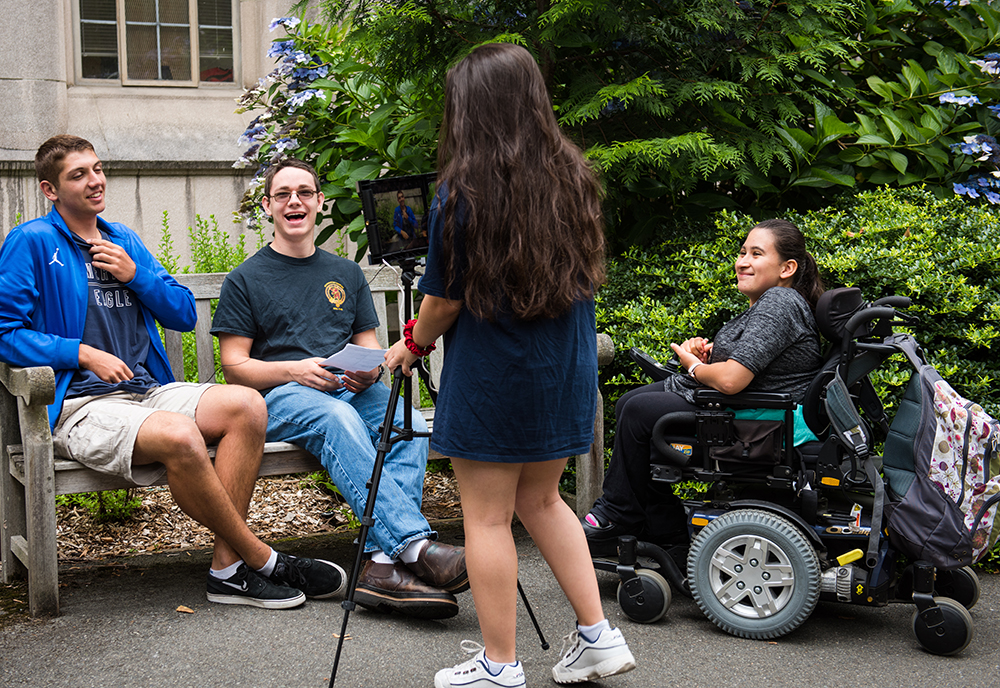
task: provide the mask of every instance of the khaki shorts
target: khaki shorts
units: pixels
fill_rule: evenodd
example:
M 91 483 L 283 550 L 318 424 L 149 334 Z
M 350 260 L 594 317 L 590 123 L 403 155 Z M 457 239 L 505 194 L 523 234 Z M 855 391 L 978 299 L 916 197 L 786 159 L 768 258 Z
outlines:
M 140 427 L 149 416 L 158 411 L 177 412 L 193 419 L 202 394 L 213 384 L 171 383 L 153 388 L 142 394 L 121 391 L 97 396 L 76 397 L 65 400 L 53 434 L 54 451 L 58 455 L 73 459 L 99 472 L 121 476 L 140 486 L 150 485 L 164 475 L 166 469 L 160 462 L 132 467 L 132 454 Z

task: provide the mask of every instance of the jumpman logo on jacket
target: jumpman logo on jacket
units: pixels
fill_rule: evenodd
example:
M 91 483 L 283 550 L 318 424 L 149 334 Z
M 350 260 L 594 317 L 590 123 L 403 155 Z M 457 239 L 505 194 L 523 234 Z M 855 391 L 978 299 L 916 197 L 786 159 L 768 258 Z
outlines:
M 49 264 L 50 266 L 54 263 L 59 264 L 59 265 L 64 267 L 64 264 L 61 263 L 58 258 L 59 248 L 57 248 Z

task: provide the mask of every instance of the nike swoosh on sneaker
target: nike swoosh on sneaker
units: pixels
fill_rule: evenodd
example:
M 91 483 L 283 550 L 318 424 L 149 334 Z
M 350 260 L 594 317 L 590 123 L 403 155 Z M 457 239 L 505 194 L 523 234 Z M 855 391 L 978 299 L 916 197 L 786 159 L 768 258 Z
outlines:
M 236 589 L 244 592 L 248 590 L 248 585 L 246 581 L 242 581 L 242 585 L 237 585 L 228 581 L 227 579 L 222 581 L 218 581 L 222 584 Z

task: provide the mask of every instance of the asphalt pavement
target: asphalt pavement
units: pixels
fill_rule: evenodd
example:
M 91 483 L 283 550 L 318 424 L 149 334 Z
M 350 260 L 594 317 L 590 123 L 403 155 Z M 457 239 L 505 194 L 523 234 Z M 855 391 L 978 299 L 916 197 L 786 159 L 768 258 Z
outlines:
M 61 617 L 10 624 L 0 632 L 0 686 L 147 687 L 282 687 L 322 688 L 328 684 L 344 613 L 338 601 L 309 601 L 298 609 L 277 611 L 207 603 L 204 594 L 209 552 L 200 551 L 132 557 L 109 564 L 62 567 Z M 616 602 L 617 577 L 603 572 L 598 574 L 608 619 L 620 626 L 639 664 L 635 671 L 594 684 L 615 688 L 662 686 L 736 686 L 750 688 L 872 686 L 1000 686 L 1000 576 L 981 575 L 982 597 L 972 612 L 976 631 L 970 647 L 956 657 L 942 657 L 921 651 L 911 631 L 912 605 L 870 608 L 822 602 L 801 628 L 775 641 L 742 640 L 725 634 L 706 619 L 692 600 L 676 594 L 664 620 L 640 625 L 625 618 Z M 470 593 L 461 594 L 459 616 L 438 622 L 358 610 L 352 613 L 335 685 L 346 687 L 432 687 L 435 671 L 468 659 L 459 647 L 462 639 L 481 640 Z M 558 659 L 563 636 L 573 630 L 573 613 L 530 538 L 517 529 L 521 581 L 551 648 L 543 651 L 528 616 L 519 609 L 518 649 L 529 687 L 552 686 L 551 667 Z M 280 548 L 291 553 L 332 559 L 348 569 L 355 555 L 351 536 L 324 536 L 283 543 Z M 441 540 L 461 545 L 461 523 L 440 524 Z M 194 613 L 177 611 L 183 605 Z

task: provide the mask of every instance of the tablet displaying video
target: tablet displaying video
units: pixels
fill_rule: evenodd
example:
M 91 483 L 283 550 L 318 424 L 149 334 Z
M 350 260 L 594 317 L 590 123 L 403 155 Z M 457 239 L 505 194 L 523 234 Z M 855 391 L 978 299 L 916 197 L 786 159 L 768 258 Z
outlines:
M 380 264 L 384 261 L 397 264 L 426 255 L 428 246 L 427 231 L 429 209 L 435 188 L 436 173 L 396 177 L 386 177 L 375 180 L 361 180 L 356 185 L 361 198 L 369 249 L 370 264 Z

